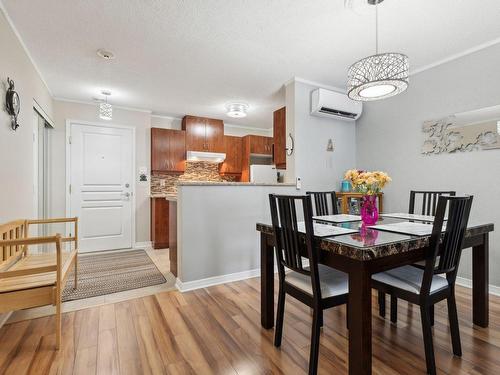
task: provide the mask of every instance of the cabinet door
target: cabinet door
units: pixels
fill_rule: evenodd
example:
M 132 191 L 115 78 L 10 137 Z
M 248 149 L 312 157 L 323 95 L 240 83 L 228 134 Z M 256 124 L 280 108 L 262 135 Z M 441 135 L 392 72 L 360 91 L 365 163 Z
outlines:
M 274 146 L 273 155 L 274 163 L 278 169 L 286 169 L 286 107 L 284 107 L 274 112 L 273 119 L 273 132 Z
M 206 151 L 211 152 L 224 152 L 224 124 L 222 120 L 210 119 L 206 119 L 206 130 L 205 128 L 206 136 Z
M 182 128 L 186 133 L 186 151 L 207 151 L 206 140 L 206 119 L 204 118 L 192 116 L 185 116 L 182 121 Z
M 169 157 L 170 171 L 178 173 L 184 173 L 185 169 L 186 151 L 186 132 L 178 130 L 170 130 L 169 145 Z
M 250 142 L 250 153 L 255 154 L 271 155 L 272 151 L 271 144 L 272 146 L 272 138 L 268 137 L 252 135 L 249 136 Z
M 242 146 L 243 146 L 241 137 L 229 136 L 224 136 L 224 152 L 226 153 L 226 157 L 225 162 L 221 164 L 220 171 L 221 174 L 242 174 L 242 157 L 243 153 Z
M 151 171 L 183 173 L 185 169 L 185 132 L 183 131 L 169 129 L 151 128 Z
M 168 248 L 169 246 L 169 201 L 163 198 L 151 198 L 151 239 L 153 243 L 153 248 L 157 249 Z
M 165 171 L 169 170 L 169 142 L 168 131 L 167 129 L 151 128 L 151 171 Z

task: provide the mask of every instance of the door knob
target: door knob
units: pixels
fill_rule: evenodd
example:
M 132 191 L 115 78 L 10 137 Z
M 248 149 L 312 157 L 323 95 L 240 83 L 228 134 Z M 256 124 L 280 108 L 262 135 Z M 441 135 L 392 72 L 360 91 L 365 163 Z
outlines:
M 128 197 L 126 198 L 130 197 L 130 193 L 129 192 L 126 192 L 124 193 L 125 197 Z
M 127 188 L 130 186 L 129 183 L 126 183 L 125 186 Z

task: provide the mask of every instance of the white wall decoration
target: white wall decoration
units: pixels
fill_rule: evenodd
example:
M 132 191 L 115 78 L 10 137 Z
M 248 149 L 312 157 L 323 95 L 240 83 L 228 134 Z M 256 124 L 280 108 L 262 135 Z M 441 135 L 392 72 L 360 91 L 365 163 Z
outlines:
M 424 142 L 422 148 L 422 154 L 433 154 L 461 152 L 479 150 L 500 149 L 500 105 L 472 111 L 455 114 L 438 120 L 431 120 L 423 122 Z

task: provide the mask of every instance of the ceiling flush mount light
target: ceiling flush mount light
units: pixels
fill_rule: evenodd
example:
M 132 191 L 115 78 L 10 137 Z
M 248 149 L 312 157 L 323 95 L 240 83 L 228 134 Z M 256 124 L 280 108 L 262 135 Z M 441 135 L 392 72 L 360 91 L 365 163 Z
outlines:
M 102 91 L 101 93 L 106 96 L 105 97 L 105 101 L 99 103 L 99 117 L 104 120 L 112 120 L 112 105 L 108 103 L 108 97 L 112 94 L 108 91 Z
M 372 101 L 387 98 L 399 94 L 407 89 L 409 82 L 409 63 L 408 58 L 405 54 L 391 52 L 378 54 L 378 4 L 384 0 L 368 0 L 368 4 L 375 5 L 376 25 L 375 35 L 376 39 L 376 54 L 362 59 L 350 66 L 348 72 L 348 82 L 347 84 L 348 96 L 352 99 L 360 101 Z
M 227 113 L 226 111 L 227 116 L 234 118 L 242 118 L 247 116 L 247 111 L 249 107 L 249 105 L 245 103 L 236 103 L 232 102 L 234 103 L 229 103 L 226 105 Z

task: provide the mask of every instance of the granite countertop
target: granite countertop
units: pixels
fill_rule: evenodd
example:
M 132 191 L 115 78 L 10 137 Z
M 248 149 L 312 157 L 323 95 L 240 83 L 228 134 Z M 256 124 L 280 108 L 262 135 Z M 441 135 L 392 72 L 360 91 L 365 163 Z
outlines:
M 150 198 L 156 198 L 165 199 L 171 201 L 175 201 L 177 200 L 177 196 L 172 194 L 150 194 Z
M 240 182 L 220 182 L 198 181 L 180 181 L 176 184 L 179 186 L 286 186 L 291 187 L 296 185 L 293 183 L 262 183 Z

